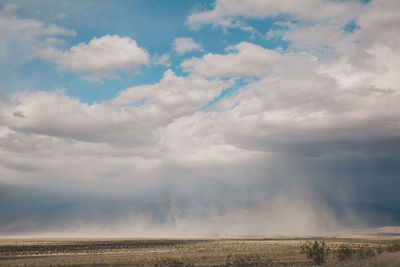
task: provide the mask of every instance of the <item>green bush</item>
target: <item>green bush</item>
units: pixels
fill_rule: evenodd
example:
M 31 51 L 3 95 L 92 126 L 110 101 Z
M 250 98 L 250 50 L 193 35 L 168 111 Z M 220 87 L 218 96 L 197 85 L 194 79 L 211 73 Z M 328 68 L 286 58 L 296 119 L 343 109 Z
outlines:
M 302 251 L 306 254 L 309 259 L 312 259 L 315 264 L 319 265 L 323 263 L 325 263 L 326 255 L 327 257 L 328 250 L 324 241 L 318 242 L 320 241 L 315 240 L 314 243 L 310 242 L 308 242 L 304 243 L 301 247 Z
M 354 249 L 352 249 L 349 245 L 345 244 L 341 244 L 338 249 L 337 252 L 337 259 L 338 257 L 339 261 L 343 261 L 351 258 L 354 253 L 355 253 Z

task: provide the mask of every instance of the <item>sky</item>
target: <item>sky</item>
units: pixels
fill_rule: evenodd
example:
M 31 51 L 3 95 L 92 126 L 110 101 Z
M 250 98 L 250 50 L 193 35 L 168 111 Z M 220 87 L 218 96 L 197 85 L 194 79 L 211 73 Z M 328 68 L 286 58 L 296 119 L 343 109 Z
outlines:
M 38 0 L 0 1 L 0 236 L 7 236 L 233 237 L 238 236 L 299 235 L 337 233 L 345 229 L 400 224 L 400 2 L 396 0 L 304 0 L 300 1 L 280 0 L 141 1 L 74 0 L 68 1 Z

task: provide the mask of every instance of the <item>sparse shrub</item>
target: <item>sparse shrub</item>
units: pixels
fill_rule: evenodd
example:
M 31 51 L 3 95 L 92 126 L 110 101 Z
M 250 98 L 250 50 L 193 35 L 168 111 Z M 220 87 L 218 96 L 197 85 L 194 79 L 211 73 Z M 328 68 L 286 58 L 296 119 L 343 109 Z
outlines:
M 161 262 L 155 265 L 155 266 L 160 267 L 180 267 L 191 266 L 191 264 L 186 264 L 182 261 L 175 259 L 168 258 L 164 258 Z
M 251 262 L 251 257 L 249 256 L 245 256 L 241 255 L 243 256 L 236 256 L 234 260 L 233 259 L 233 264 L 231 265 L 239 267 L 244 266 L 242 267 L 247 266 L 249 266 Z
M 309 259 L 312 259 L 315 264 L 319 265 L 325 262 L 326 257 L 328 252 L 328 250 L 324 241 L 318 242 L 320 241 L 315 240 L 314 243 L 310 242 L 308 242 L 304 243 L 301 247 L 302 251 L 306 254 Z
M 269 259 L 264 259 L 262 258 L 258 255 L 237 255 L 233 258 L 232 255 L 228 255 L 227 260 L 227 261 L 224 266 L 244 267 L 249 266 L 270 266 L 271 264 L 271 260 Z
M 359 259 L 360 257 L 360 259 L 373 257 L 375 256 L 375 252 L 373 248 L 365 246 L 359 246 L 356 253 L 357 253 Z
M 351 258 L 354 253 L 355 253 L 354 249 L 352 249 L 349 245 L 345 244 L 341 244 L 338 249 L 337 252 L 337 259 L 338 257 L 339 261 L 343 261 Z
M 379 245 L 376 249 L 376 250 L 378 254 L 382 254 L 383 253 L 383 249 L 381 245 Z
M 400 242 L 394 242 L 396 243 L 389 244 L 387 247 L 387 251 L 390 252 L 395 252 L 400 250 Z

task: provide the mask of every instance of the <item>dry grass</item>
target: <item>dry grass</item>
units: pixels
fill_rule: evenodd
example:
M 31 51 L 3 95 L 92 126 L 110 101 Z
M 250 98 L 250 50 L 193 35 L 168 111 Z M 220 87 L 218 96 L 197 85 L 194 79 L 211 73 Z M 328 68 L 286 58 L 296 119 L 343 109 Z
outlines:
M 107 239 L 103 240 L 89 239 L 72 240 L 68 239 L 6 239 L 0 240 L 0 266 L 105 266 L 109 265 L 126 266 L 309 266 L 314 263 L 302 252 L 301 247 L 306 241 L 317 240 L 314 238 L 273 238 L 267 239 L 157 239 L 140 240 L 136 239 Z M 375 251 L 386 252 L 400 250 L 400 239 L 392 238 L 317 238 L 324 241 L 329 251 L 326 257 L 327 264 L 334 264 L 339 262 L 338 253 L 343 245 L 348 246 L 354 253 L 344 260 L 358 260 L 359 258 L 374 257 Z

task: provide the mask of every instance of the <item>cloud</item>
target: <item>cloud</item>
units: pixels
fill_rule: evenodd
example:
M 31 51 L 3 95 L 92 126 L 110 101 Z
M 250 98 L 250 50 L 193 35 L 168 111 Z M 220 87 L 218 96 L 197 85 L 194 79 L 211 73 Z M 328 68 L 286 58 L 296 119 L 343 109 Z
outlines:
M 226 77 L 248 76 L 258 76 L 258 77 L 267 75 L 271 69 L 271 65 L 274 64 L 279 56 L 278 52 L 271 50 L 267 50 L 257 45 L 245 42 L 243 42 L 237 45 L 229 47 L 227 51 L 233 51 L 235 52 L 225 55 L 212 54 L 210 53 L 205 55 L 201 58 L 197 58 L 187 59 L 182 62 L 181 66 L 184 71 L 187 72 L 199 74 L 208 77 L 215 77 L 222 76 Z
M 166 53 L 157 58 L 156 59 L 154 63 L 156 65 L 161 65 L 166 67 L 170 67 L 171 65 L 170 58 L 171 58 L 170 54 Z
M 193 51 L 203 51 L 203 50 L 202 46 L 194 41 L 193 38 L 187 38 L 181 37 L 183 38 L 175 38 L 173 42 L 173 49 L 180 55 L 182 55 L 188 52 Z
M 272 73 L 273 69 L 279 69 L 280 66 L 288 66 L 290 61 L 300 60 L 305 57 L 299 53 L 298 55 L 292 54 L 285 55 L 273 50 L 267 49 L 255 44 L 247 42 L 241 42 L 239 44 L 227 47 L 226 51 L 232 53 L 224 54 L 206 54 L 201 58 L 195 58 L 187 59 L 182 62 L 181 66 L 184 71 L 208 77 L 239 77 L 248 76 L 263 77 Z
M 400 10 L 400 6 L 394 1 L 381 0 L 383 1 L 372 1 L 361 8 L 358 12 L 354 12 L 354 19 L 349 22 L 355 25 L 353 31 L 346 30 L 347 20 L 339 20 L 331 19 L 311 23 L 302 21 L 294 23 L 290 22 L 278 23 L 282 28 L 270 30 L 266 35 L 287 42 L 288 50 L 294 52 L 299 51 L 317 56 L 320 60 L 320 72 L 334 78 L 342 88 L 363 88 L 375 88 L 381 90 L 398 90 L 399 79 L 397 74 L 400 70 L 398 63 L 400 56 L 398 45 L 399 41 L 396 34 L 400 29 L 400 21 L 396 15 Z
M 394 120 L 399 122 L 400 118 L 393 109 L 385 108 L 400 100 L 398 92 L 392 92 L 382 93 L 378 98 L 375 90 L 366 90 L 361 93 L 356 90 L 343 91 L 332 79 L 323 75 L 310 75 L 299 70 L 297 74 L 291 75 L 289 80 L 285 77 L 265 78 L 258 82 L 249 85 L 234 99 L 227 99 L 232 105 L 236 102 L 241 101 L 224 120 L 229 125 L 234 128 L 236 124 L 240 124 L 242 130 L 229 131 L 230 127 L 225 125 L 225 138 L 238 147 L 255 150 L 278 151 L 314 155 L 333 154 L 349 150 L 354 152 L 367 153 L 371 149 L 396 155 L 395 148 L 386 147 L 385 141 L 398 140 L 400 136 L 396 133 L 398 127 L 393 125 Z M 365 145 L 369 142 L 382 142 L 382 145 L 373 146 Z M 231 118 L 234 122 L 230 123 Z
M 162 115 L 172 118 L 178 118 L 182 116 L 191 115 L 200 109 L 203 105 L 207 103 L 217 96 L 222 91 L 232 84 L 228 81 L 223 81 L 219 79 L 209 80 L 198 76 L 192 75 L 185 77 L 176 75 L 171 70 L 167 70 L 160 82 L 152 85 L 143 85 L 130 88 L 120 92 L 119 96 L 111 100 L 109 103 L 120 106 L 133 104 L 145 98 L 146 102 L 144 108 L 152 112 L 156 116 Z M 161 114 L 168 111 L 168 114 Z
M 75 46 L 71 47 L 69 51 L 62 52 L 53 48 L 49 48 L 38 52 L 38 56 L 44 59 L 55 61 L 64 70 L 70 71 L 77 74 L 84 74 L 86 79 L 97 81 L 102 77 L 116 77 L 116 72 L 120 70 L 128 71 L 136 69 L 141 66 L 149 64 L 149 55 L 146 50 L 138 46 L 136 42 L 128 37 L 123 37 L 106 35 L 100 38 L 93 38 L 88 44 L 82 43 Z
M 400 10 L 400 4 L 398 1 L 390 0 L 381 0 L 379 1 L 375 0 L 370 2 L 367 10 L 361 14 L 356 23 L 361 27 L 357 33 L 357 36 L 362 40 L 370 45 L 383 43 L 393 49 L 398 49 L 400 42 L 400 38 L 397 33 L 400 31 L 400 20 L 397 15 Z
M 22 34 L 33 36 L 56 36 L 60 35 L 67 36 L 76 36 L 76 31 L 61 27 L 54 24 L 48 24 L 44 22 L 36 20 L 30 19 L 22 19 L 17 17 L 13 15 L 14 11 L 18 10 L 20 6 L 10 4 L 4 6 L 0 13 L 0 29 Z
M 177 76 L 170 70 L 167 70 L 160 82 L 152 85 L 145 85 L 129 88 L 123 91 L 116 98 L 104 103 L 89 105 L 66 96 L 61 92 L 46 92 L 40 91 L 33 93 L 26 92 L 15 95 L 0 108 L 0 120 L 11 128 L 28 133 L 33 133 L 59 137 L 63 137 L 95 142 L 104 141 L 112 142 L 116 141 L 126 142 L 131 140 L 133 144 L 139 144 L 152 136 L 148 131 L 167 124 L 180 117 L 192 115 L 201 109 L 204 104 L 210 101 L 230 84 L 219 80 L 210 81 L 204 78 L 192 76 L 184 77 Z M 144 101 L 143 105 L 135 106 L 140 101 Z
M 220 102 L 209 113 L 198 109 L 221 92 L 226 85 L 221 81 L 204 79 L 197 75 L 185 77 L 177 76 L 169 70 L 157 84 L 129 88 L 111 101 L 93 105 L 88 105 L 59 93 L 23 93 L 5 98 L 0 113 L 1 124 L 5 127 L 0 138 L 0 181 L 16 188 L 33 188 L 39 195 L 58 194 L 45 201 L 35 195 L 26 202 L 32 212 L 15 219 L 11 225 L 4 219 L 0 229 L 1 233 L 53 234 L 128 235 L 160 236 L 166 231 L 176 236 L 221 236 L 317 234 L 334 232 L 343 227 L 328 204 L 339 198 L 344 201 L 371 201 L 371 194 L 377 203 L 395 207 L 399 201 L 397 191 L 384 188 L 397 188 L 398 165 L 399 116 L 395 107 L 400 98 L 398 92 L 388 91 L 377 96 L 375 91 L 344 90 L 329 76 L 309 71 L 299 64 L 293 64 L 296 71 L 289 77 L 267 76 L 244 87 L 235 95 Z M 8 196 L 4 201 L 15 208 L 1 213 L 13 218 L 27 208 Z M 385 198 L 375 195 L 377 186 L 385 192 Z M 146 102 L 140 106 L 129 106 L 144 98 Z M 26 227 L 27 218 L 36 223 Z M 48 207 L 40 203 L 55 203 Z
M 14 13 L 15 11 L 19 9 L 19 6 L 15 4 L 5 4 L 0 11 L 0 15 L 10 15 Z
M 53 41 L 59 40 L 58 36 L 76 36 L 76 31 L 72 29 L 69 29 L 53 24 L 46 23 L 42 21 L 31 19 L 20 18 L 13 13 L 19 9 L 19 5 L 9 4 L 4 6 L 0 11 L 0 33 L 2 37 L 0 41 L 0 61 L 6 62 L 11 66 L 22 63 L 31 58 L 34 57 L 35 51 L 40 47 L 46 46 L 46 39 L 51 37 Z
M 354 16 L 355 13 L 362 8 L 362 4 L 355 1 L 336 1 L 314 0 L 308 0 L 300 2 L 295 2 L 288 0 L 274 0 L 270 1 L 254 0 L 238 1 L 240 0 L 217 0 L 213 9 L 191 14 L 185 23 L 192 29 L 198 29 L 204 25 L 207 24 L 224 28 L 239 28 L 243 23 L 239 18 L 262 19 L 270 17 L 276 17 L 282 14 L 291 16 L 293 19 L 306 20 L 344 19 Z

